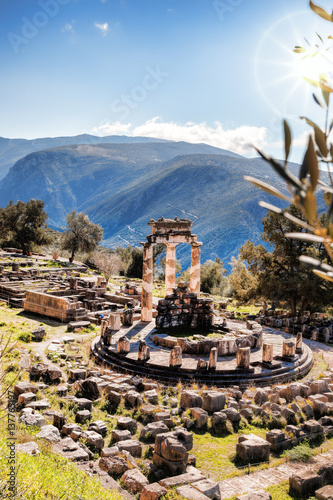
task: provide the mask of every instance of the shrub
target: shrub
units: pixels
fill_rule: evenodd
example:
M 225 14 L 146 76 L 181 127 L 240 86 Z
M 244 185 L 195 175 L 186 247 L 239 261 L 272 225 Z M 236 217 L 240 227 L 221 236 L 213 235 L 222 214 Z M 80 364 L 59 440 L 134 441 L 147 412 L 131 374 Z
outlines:
M 31 342 L 32 338 L 32 336 L 30 332 L 23 332 L 18 336 L 18 340 L 20 340 L 26 343 L 27 343 Z
M 292 450 L 287 450 L 283 452 L 282 456 L 292 461 L 297 461 L 308 462 L 314 454 L 314 451 L 310 446 L 308 442 L 304 442 L 291 449 Z

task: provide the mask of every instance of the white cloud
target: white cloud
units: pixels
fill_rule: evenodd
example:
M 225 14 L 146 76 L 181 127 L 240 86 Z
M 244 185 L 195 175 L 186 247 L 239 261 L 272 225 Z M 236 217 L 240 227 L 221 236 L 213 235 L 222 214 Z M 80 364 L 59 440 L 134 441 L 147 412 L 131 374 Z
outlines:
M 109 29 L 109 27 L 108 23 L 100 24 L 96 22 L 95 21 L 94 26 L 102 32 L 103 36 L 107 36 L 106 35 Z
M 131 124 L 122 124 L 122 123 L 118 121 L 119 122 L 109 123 L 105 123 L 105 124 L 98 127 L 96 127 L 92 129 L 92 133 L 97 134 L 101 136 L 114 135 L 133 135 L 131 132 Z
M 213 126 L 208 126 L 205 122 L 199 123 L 189 122 L 182 124 L 171 122 L 163 122 L 158 116 L 136 127 L 129 123 L 124 125 L 120 122 L 106 123 L 93 129 L 92 133 L 104 136 L 109 135 L 125 134 L 131 136 L 138 136 L 151 137 L 175 141 L 184 141 L 192 143 L 204 143 L 241 154 L 251 153 L 255 154 L 251 145 L 254 144 L 260 148 L 267 147 L 267 129 L 264 127 L 258 127 L 245 125 L 234 129 L 225 130 L 220 122 L 215 122 Z

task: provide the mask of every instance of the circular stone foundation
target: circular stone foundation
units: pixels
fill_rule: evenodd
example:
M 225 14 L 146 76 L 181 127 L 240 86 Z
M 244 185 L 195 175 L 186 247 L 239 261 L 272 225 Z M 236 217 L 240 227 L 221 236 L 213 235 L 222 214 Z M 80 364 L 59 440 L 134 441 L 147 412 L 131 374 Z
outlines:
M 264 327 L 262 333 L 262 343 L 259 348 L 250 351 L 250 366 L 247 370 L 238 368 L 236 362 L 236 353 L 227 355 L 218 355 L 215 371 L 198 371 L 198 358 L 208 362 L 209 354 L 182 354 L 182 366 L 178 368 L 170 367 L 170 356 L 173 346 L 159 345 L 153 342 L 154 335 L 163 338 L 157 331 L 153 322 L 149 323 L 139 322 L 130 327 L 122 327 L 112 338 L 112 343 L 109 347 L 104 344 L 103 338 L 97 336 L 92 343 L 91 351 L 97 362 L 110 366 L 119 371 L 155 379 L 169 385 L 175 385 L 179 381 L 190 384 L 194 382 L 219 387 L 237 385 L 243 388 L 250 385 L 263 386 L 291 381 L 306 375 L 313 365 L 313 357 L 311 349 L 303 343 L 302 351 L 289 358 L 282 355 L 283 342 L 294 338 L 289 334 Z M 146 362 L 138 361 L 139 345 L 143 340 L 150 349 L 150 359 Z M 126 354 L 117 353 L 117 344 L 119 339 L 125 335 L 130 343 L 130 352 Z M 263 362 L 262 344 L 272 345 L 274 358 L 272 363 Z

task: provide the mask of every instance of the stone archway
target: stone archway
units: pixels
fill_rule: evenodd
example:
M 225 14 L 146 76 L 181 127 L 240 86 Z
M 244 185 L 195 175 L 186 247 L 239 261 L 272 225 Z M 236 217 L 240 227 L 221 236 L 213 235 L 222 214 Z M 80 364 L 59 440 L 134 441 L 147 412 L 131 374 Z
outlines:
M 153 280 L 153 245 L 162 243 L 166 245 L 165 295 L 172 293 L 175 286 L 176 272 L 176 248 L 179 243 L 189 243 L 191 246 L 191 260 L 190 289 L 191 293 L 196 293 L 198 298 L 200 294 L 200 253 L 202 243 L 197 241 L 197 236 L 191 233 L 192 222 L 188 219 L 165 219 L 162 217 L 156 221 L 152 218 L 147 225 L 152 226 L 152 234 L 147 236 L 147 242 L 143 242 L 143 266 L 142 289 L 141 316 L 141 320 L 145 322 L 152 321 L 152 302 Z

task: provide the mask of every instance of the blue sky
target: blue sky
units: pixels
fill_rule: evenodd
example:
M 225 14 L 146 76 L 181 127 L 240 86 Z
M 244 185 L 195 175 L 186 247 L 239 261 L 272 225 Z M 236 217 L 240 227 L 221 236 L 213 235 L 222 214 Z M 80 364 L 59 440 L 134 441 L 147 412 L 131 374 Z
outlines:
M 304 44 L 304 35 L 311 42 L 316 30 L 326 38 L 331 26 L 311 13 L 306 0 L 280 0 L 276 2 L 261 0 L 13 0 L 0 5 L 0 55 L 2 74 L 0 82 L 1 114 L 0 136 L 30 138 L 91 133 L 98 135 L 122 134 L 155 136 L 169 139 L 205 142 L 247 155 L 253 154 L 247 146 L 250 141 L 278 156 L 282 156 L 282 115 L 287 117 L 293 130 L 295 146 L 292 158 L 299 161 L 308 127 L 297 118 L 307 114 L 322 124 L 325 117 L 311 97 L 312 88 L 301 78 L 304 73 L 312 75 L 319 70 L 311 58 L 311 68 L 291 51 L 294 45 Z M 327 0 L 320 3 L 329 10 L 332 6 Z

